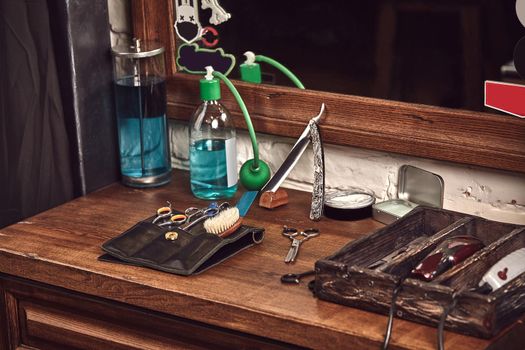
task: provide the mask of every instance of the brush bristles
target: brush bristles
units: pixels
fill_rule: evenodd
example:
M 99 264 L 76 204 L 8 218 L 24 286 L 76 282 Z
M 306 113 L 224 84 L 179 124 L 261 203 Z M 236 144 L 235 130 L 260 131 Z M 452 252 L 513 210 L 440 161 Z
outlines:
M 215 216 L 206 220 L 204 223 L 204 227 L 207 233 L 215 234 L 221 236 L 239 221 L 240 217 L 238 207 L 231 207 L 224 210 Z

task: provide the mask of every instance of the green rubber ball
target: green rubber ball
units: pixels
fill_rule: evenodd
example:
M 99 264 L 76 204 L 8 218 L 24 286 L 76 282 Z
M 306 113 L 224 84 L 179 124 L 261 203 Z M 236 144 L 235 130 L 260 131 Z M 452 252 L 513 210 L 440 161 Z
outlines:
M 253 163 L 254 159 L 250 159 L 243 164 L 240 170 L 239 176 L 241 184 L 248 190 L 252 191 L 259 190 L 267 183 L 270 178 L 271 171 L 268 165 L 263 161 L 259 160 L 259 167 L 256 169 L 253 168 Z

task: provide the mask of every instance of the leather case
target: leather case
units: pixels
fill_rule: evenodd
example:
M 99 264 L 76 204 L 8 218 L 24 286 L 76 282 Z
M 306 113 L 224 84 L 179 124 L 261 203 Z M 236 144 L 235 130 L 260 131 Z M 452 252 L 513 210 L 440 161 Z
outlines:
M 227 237 L 223 238 L 213 234 L 206 233 L 202 224 L 198 224 L 190 230 L 186 231 L 175 227 L 164 228 L 152 223 L 153 217 L 138 223 L 120 235 L 104 243 L 101 248 L 107 253 L 99 257 L 100 261 L 118 262 L 147 267 L 180 275 L 187 275 L 198 274 L 253 245 L 261 243 L 264 237 L 264 229 L 243 225 L 236 231 Z M 165 233 L 170 231 L 177 232 L 178 238 L 174 241 L 165 239 Z

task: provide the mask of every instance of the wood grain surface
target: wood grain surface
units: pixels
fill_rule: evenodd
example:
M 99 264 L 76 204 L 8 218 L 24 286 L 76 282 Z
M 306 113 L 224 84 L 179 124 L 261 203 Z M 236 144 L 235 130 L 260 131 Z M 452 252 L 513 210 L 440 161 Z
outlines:
M 408 155 L 520 172 L 525 173 L 525 121 L 519 118 L 414 104 L 363 97 L 285 87 L 262 85 L 256 87 L 252 84 L 237 81 L 235 85 L 248 107 L 255 130 L 259 132 L 295 138 L 299 136 L 310 119 L 319 113 L 321 103 L 325 103 L 327 108 L 325 119 L 320 124 L 323 139 L 325 143 L 362 148 Z M 188 121 L 199 102 L 198 81 L 201 77 L 185 74 L 177 74 L 168 80 L 168 115 L 173 119 Z M 222 101 L 233 114 L 236 128 L 246 129 L 244 118 L 237 104 L 228 89 L 222 88 Z
M 289 204 L 272 211 L 253 205 L 245 219 L 246 224 L 266 228 L 266 237 L 263 243 L 242 252 L 199 276 L 183 277 L 144 268 L 101 262 L 96 259 L 102 253 L 100 245 L 151 214 L 168 200 L 177 209 L 207 205 L 190 194 L 187 172 L 175 171 L 170 185 L 157 189 L 134 189 L 115 184 L 13 225 L 0 231 L 0 272 L 145 309 L 315 349 L 378 348 L 382 341 L 387 320 L 384 316 L 319 300 L 313 297 L 303 281 L 300 285 L 281 285 L 280 276 L 286 273 L 301 272 L 312 268 L 315 261 L 333 253 L 345 244 L 384 225 L 370 219 L 353 222 L 340 222 L 324 218 L 316 224 L 308 220 L 310 193 L 289 190 Z M 396 318 L 391 345 L 391 349 L 434 349 L 436 345 L 436 329 Z M 321 235 L 302 244 L 296 264 L 288 265 L 282 262 L 291 242 L 281 235 L 282 225 L 303 228 L 315 226 L 321 230 Z M 446 332 L 447 349 L 481 349 L 504 340 L 519 328 L 515 326 L 498 338 L 489 341 Z M 35 323 L 45 315 L 34 307 L 31 314 Z

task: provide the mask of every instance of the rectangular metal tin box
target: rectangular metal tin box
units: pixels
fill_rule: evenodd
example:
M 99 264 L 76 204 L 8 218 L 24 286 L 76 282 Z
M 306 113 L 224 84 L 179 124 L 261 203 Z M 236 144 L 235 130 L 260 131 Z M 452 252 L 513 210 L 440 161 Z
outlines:
M 410 165 L 402 165 L 399 170 L 399 182 L 397 195 L 398 199 L 392 199 L 382 202 L 373 205 L 373 218 L 378 221 L 387 224 L 394 222 L 408 213 L 413 209 L 420 205 L 439 208 L 443 208 L 443 203 L 444 183 L 442 178 L 438 175 Z

